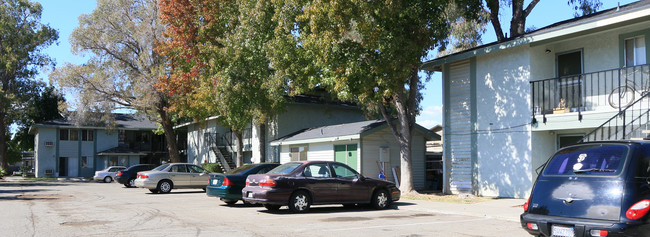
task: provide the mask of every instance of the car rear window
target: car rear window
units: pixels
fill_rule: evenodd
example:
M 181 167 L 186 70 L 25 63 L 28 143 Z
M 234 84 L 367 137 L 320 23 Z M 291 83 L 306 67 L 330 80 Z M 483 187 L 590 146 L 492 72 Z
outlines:
M 287 174 L 292 172 L 293 171 L 303 163 L 295 162 L 291 162 L 279 166 L 269 171 L 268 174 Z
M 576 146 L 567 148 L 560 151 L 554 156 L 544 171 L 544 175 L 618 175 L 621 171 L 629 150 L 628 146 L 620 144 L 589 144 L 591 145 Z

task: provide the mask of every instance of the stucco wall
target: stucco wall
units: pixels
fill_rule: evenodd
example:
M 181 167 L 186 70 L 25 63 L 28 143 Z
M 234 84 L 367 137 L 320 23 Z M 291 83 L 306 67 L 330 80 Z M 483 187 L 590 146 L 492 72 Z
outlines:
M 477 119 L 476 123 L 477 143 L 476 171 L 478 172 L 477 182 L 479 194 L 483 196 L 515 197 L 520 198 L 527 197 L 532 186 L 531 167 L 531 139 L 529 123 L 531 119 L 530 112 L 530 88 L 529 84 L 530 70 L 530 57 L 527 44 L 525 45 L 477 57 L 476 75 Z
M 206 133 L 213 133 L 224 134 L 229 130 L 222 126 L 217 124 L 217 121 L 213 119 L 214 120 L 208 120 L 204 125 L 200 124 L 194 124 L 188 125 L 188 134 L 187 138 L 188 146 L 188 163 L 200 164 L 205 162 L 212 163 L 218 162 L 215 154 L 209 150 L 209 145 L 206 141 L 204 137 Z
M 35 167 L 36 177 L 45 177 L 45 170 L 51 169 L 52 171 L 56 170 L 56 148 L 58 141 L 56 134 L 56 129 L 52 128 L 38 128 L 37 136 L 36 134 L 35 139 L 36 148 L 35 153 Z M 45 144 L 47 142 L 53 142 L 53 146 L 46 147 Z

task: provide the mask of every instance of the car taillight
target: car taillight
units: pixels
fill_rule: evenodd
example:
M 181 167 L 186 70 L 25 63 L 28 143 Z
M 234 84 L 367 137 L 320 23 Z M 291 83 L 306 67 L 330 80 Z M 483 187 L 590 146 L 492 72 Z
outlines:
M 537 224 L 535 223 L 527 223 L 527 227 L 532 230 L 537 230 L 539 229 Z
M 246 186 L 250 186 L 250 183 L 248 179 L 246 179 L 245 184 Z
M 146 179 L 149 177 L 146 175 L 138 174 L 137 177 L 139 179 Z
M 591 230 L 590 232 L 591 236 L 598 237 L 606 237 L 608 235 L 608 231 L 604 230 Z
M 528 198 L 523 206 L 524 211 L 526 212 L 528 210 L 529 206 L 530 198 L 532 197 L 529 197 L 529 200 Z
M 650 200 L 646 199 L 638 202 L 630 207 L 627 211 L 626 213 L 626 217 L 633 220 L 639 219 L 643 217 L 647 214 L 650 209 Z
M 264 180 L 259 183 L 259 186 L 268 187 L 272 187 L 276 186 L 276 182 L 275 180 L 267 179 L 268 180 Z
M 119 171 L 121 172 L 118 172 L 116 176 L 122 176 L 123 172 Z
M 222 183 L 222 186 L 230 186 L 234 184 L 226 177 L 224 177 L 224 179 Z

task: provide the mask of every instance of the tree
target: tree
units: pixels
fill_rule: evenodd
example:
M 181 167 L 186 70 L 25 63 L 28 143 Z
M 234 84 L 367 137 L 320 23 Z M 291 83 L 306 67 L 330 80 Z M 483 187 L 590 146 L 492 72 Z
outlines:
M 33 124 L 60 118 L 62 117 L 59 110 L 59 105 L 65 102 L 63 95 L 58 93 L 53 86 L 45 86 L 39 83 L 38 88 L 39 93 L 36 93 L 30 97 L 22 107 L 20 111 L 20 119 L 16 120 L 17 130 L 13 137 L 12 142 L 16 144 L 16 148 L 21 151 L 28 151 L 34 149 L 34 136 L 29 134 L 29 129 Z
M 510 38 L 515 38 L 524 34 L 526 29 L 526 19 L 540 0 L 532 0 L 524 9 L 524 0 L 486 0 L 486 6 L 489 11 L 490 17 L 490 21 L 494 28 L 498 41 L 502 42 Z M 595 12 L 603 4 L 598 0 L 567 0 L 568 5 L 574 5 L 574 10 L 576 10 L 575 16 L 578 16 L 577 11 L 580 10 L 584 16 Z M 501 25 L 499 11 L 506 5 L 512 7 L 512 17 L 510 23 L 510 36 L 504 35 Z
M 171 58 L 171 67 L 174 71 L 172 76 L 161 78 L 160 88 L 173 95 L 175 108 L 182 113 L 191 116 L 200 121 L 209 116 L 218 114 L 220 124 L 231 128 L 237 140 L 237 166 L 243 165 L 243 144 L 242 133 L 252 121 L 262 125 L 270 115 L 282 108 L 284 99 L 284 80 L 272 80 L 272 74 L 266 54 L 265 43 L 273 37 L 275 23 L 272 19 L 273 11 L 271 3 L 267 1 L 243 0 L 234 1 L 161 1 L 161 7 L 163 18 L 169 25 L 167 32 L 169 40 L 162 45 L 161 50 Z M 192 84 L 192 88 L 185 87 Z
M 75 29 L 70 37 L 71 44 L 75 53 L 90 53 L 91 57 L 85 65 L 77 65 L 67 64 L 53 72 L 50 77 L 62 87 L 66 88 L 78 96 L 76 105 L 77 113 L 92 112 L 110 113 L 116 109 L 123 108 L 132 109 L 145 114 L 160 124 L 164 132 L 170 157 L 172 162 L 181 162 L 173 127 L 173 115 L 168 113 L 166 109 L 168 105 L 168 97 L 163 93 L 158 92 L 154 86 L 160 76 L 165 74 L 165 58 L 154 50 L 157 44 L 161 39 L 164 28 L 159 19 L 157 0 L 99 0 L 97 8 L 90 15 L 83 15 L 79 17 L 79 27 Z
M 38 69 L 50 63 L 48 56 L 42 51 L 58 39 L 58 34 L 55 30 L 40 22 L 42 8 L 39 3 L 33 3 L 26 0 L 0 0 L 0 82 L 1 86 L 0 95 L 0 168 L 7 169 L 7 135 L 8 126 L 14 122 L 16 109 L 22 91 L 32 86 L 32 78 L 36 73 Z
M 448 4 L 444 1 L 414 0 L 390 1 L 390 5 L 383 1 L 309 0 L 284 1 L 276 0 L 276 15 L 274 19 L 278 20 L 277 36 L 270 43 L 273 50 L 271 63 L 276 71 L 275 76 L 283 78 L 291 78 L 292 86 L 296 93 L 318 86 L 327 89 L 341 99 L 356 102 L 363 107 L 380 112 L 400 146 L 401 174 L 400 188 L 403 193 L 414 192 L 412 176 L 411 143 L 420 101 L 422 97 L 420 93 L 423 83 L 418 74 L 422 59 L 427 56 L 428 52 L 443 43 L 448 35 L 448 25 L 444 17 L 440 17 L 447 10 Z M 468 9 L 476 10 L 480 5 L 467 1 Z

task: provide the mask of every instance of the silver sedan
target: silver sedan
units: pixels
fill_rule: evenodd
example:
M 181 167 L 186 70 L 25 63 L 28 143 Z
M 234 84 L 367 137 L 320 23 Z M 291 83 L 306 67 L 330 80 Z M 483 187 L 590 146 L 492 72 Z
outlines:
M 153 193 L 168 193 L 173 189 L 181 189 L 188 188 L 205 189 L 209 182 L 210 174 L 204 169 L 197 165 L 186 163 L 168 163 L 157 167 L 149 171 L 138 172 L 135 182 L 136 187 L 149 189 Z

